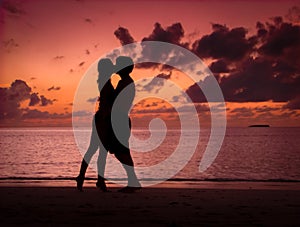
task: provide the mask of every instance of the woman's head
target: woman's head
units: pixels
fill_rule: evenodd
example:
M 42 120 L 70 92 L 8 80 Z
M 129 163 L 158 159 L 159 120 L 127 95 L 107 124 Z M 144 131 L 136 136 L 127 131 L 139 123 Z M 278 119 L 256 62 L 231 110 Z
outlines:
M 98 63 L 98 69 L 99 75 L 100 77 L 104 77 L 106 78 L 111 76 L 114 70 L 114 66 L 111 60 L 107 58 L 102 58 L 104 59 L 100 59 Z

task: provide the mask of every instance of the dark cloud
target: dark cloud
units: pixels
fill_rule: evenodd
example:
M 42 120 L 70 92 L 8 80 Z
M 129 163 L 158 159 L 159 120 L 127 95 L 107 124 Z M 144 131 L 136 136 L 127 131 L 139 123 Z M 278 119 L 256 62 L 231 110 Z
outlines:
M 0 88 L 0 120 L 16 118 L 20 118 L 22 114 L 22 110 L 20 108 L 20 103 L 30 98 L 31 88 L 24 81 L 20 80 L 15 80 L 10 86 L 9 88 Z
M 139 65 L 146 68 L 161 66 L 156 63 L 153 63 L 147 59 L 155 59 L 156 62 L 169 62 L 169 65 L 177 65 L 182 64 L 185 60 L 189 61 L 188 59 L 184 58 L 178 53 L 174 53 L 174 49 L 170 46 L 164 46 L 163 48 L 159 46 L 155 47 L 151 47 L 142 44 L 143 49 L 142 50 L 142 55 L 139 60 L 145 63 Z M 165 42 L 177 45 L 188 49 L 188 43 L 181 42 L 184 35 L 184 31 L 182 25 L 179 23 L 175 23 L 168 27 L 164 29 L 159 23 L 156 23 L 152 32 L 148 37 L 144 37 L 141 41 L 156 41 Z M 162 70 L 171 70 L 172 68 L 167 65 L 162 65 Z M 175 55 L 172 58 L 171 54 Z
M 284 56 L 288 50 L 294 49 L 296 47 L 298 52 L 299 51 L 300 37 L 300 26 L 291 24 L 292 23 L 283 23 L 283 21 L 281 17 L 275 17 L 272 24 L 268 24 L 268 32 L 265 36 L 265 38 L 263 41 L 263 45 L 259 48 L 259 52 L 262 54 L 269 56 L 276 57 Z
M 222 59 L 212 62 L 210 66 L 209 65 L 210 70 L 214 73 L 227 73 L 229 72 L 228 63 L 229 62 L 227 62 Z
M 84 21 L 88 23 L 92 23 L 92 19 L 90 18 L 85 18 Z
M 58 87 L 53 86 L 47 89 L 49 91 L 53 90 L 56 91 L 61 89 L 61 87 L 57 86 Z
M 155 77 L 165 79 L 170 79 L 171 77 L 172 72 L 168 73 L 170 74 L 161 73 Z
M 299 23 L 300 21 L 300 8 L 297 6 L 293 6 L 295 7 L 290 8 L 287 15 L 286 14 L 286 18 L 290 21 L 294 23 Z
M 88 56 L 90 53 L 90 52 L 87 48 L 85 52 Z
M 52 105 L 55 100 L 51 100 L 46 98 L 44 95 L 41 95 L 40 98 L 41 104 L 39 105 L 44 106 Z
M 8 88 L 4 88 L 0 87 L 0 119 L 1 121 L 13 119 L 18 120 L 25 118 L 23 116 L 26 111 L 28 112 L 28 108 L 22 108 L 21 103 L 29 100 L 28 106 L 35 106 L 39 104 L 42 106 L 46 106 L 52 104 L 55 100 L 48 99 L 44 96 L 39 96 L 38 93 L 32 93 L 32 89 L 28 86 L 26 82 L 22 80 L 15 80 Z
M 73 117 L 85 117 L 93 115 L 91 114 L 93 113 L 83 110 L 79 110 L 81 111 L 74 111 L 73 113 Z
M 12 15 L 16 15 L 17 16 L 24 14 L 25 14 L 25 11 L 24 11 L 19 3 L 15 1 L 8 0 L 4 0 L 3 2 L 2 0 L 1 6 L 4 10 Z
M 257 35 L 256 39 L 260 46 L 258 50 L 253 49 L 251 53 L 256 53 L 257 57 L 243 57 L 242 59 L 232 61 L 221 59 L 212 63 L 210 67 L 213 72 L 218 73 L 224 72 L 229 73 L 226 77 L 216 77 L 222 90 L 225 100 L 231 102 L 259 102 L 263 101 L 284 102 L 289 102 L 290 108 L 295 101 L 291 102 L 299 95 L 300 79 L 300 26 L 284 22 L 281 17 L 274 17 L 272 21 L 264 24 L 260 22 L 257 23 Z M 195 84 L 190 87 L 187 91 L 194 101 L 199 102 L 204 102 L 203 94 L 199 90 Z M 234 66 L 232 70 L 227 71 L 229 63 Z M 225 29 L 225 33 L 231 31 L 222 27 L 218 29 Z M 217 57 L 213 55 L 210 57 Z
M 193 102 L 198 103 L 206 102 L 208 101 L 206 97 L 206 96 L 210 98 L 209 102 L 222 102 L 221 97 L 218 97 L 218 96 L 215 90 L 216 80 L 217 79 L 218 81 L 218 77 L 216 78 L 212 76 L 206 76 L 202 82 L 202 80 L 190 86 L 186 91 L 187 94 Z M 204 94 L 205 92 L 205 96 Z
M 240 117 L 244 118 L 245 117 L 251 117 L 255 115 L 252 109 L 251 108 L 243 107 L 239 107 L 241 108 L 236 108 L 230 111 L 230 112 L 234 114 L 234 117 L 238 118 Z
M 67 113 L 63 114 L 54 113 L 50 113 L 47 111 L 41 111 L 36 109 L 32 109 L 26 108 L 28 109 L 24 109 L 24 114 L 23 112 L 22 118 L 23 120 L 30 119 L 66 119 L 71 117 L 71 114 Z
M 64 56 L 60 56 L 62 55 L 54 57 L 54 60 L 60 60 L 64 58 Z
M 10 100 L 23 101 L 29 98 L 30 96 L 31 88 L 27 85 L 25 81 L 19 80 L 15 80 L 11 85 L 8 91 L 9 96 L 8 97 Z
M 212 32 L 199 38 L 195 42 L 188 44 L 181 41 L 184 37 L 184 30 L 180 23 L 174 24 L 164 29 L 159 23 L 156 23 L 153 30 L 150 35 L 142 39 L 142 41 L 161 41 L 183 46 L 198 55 L 199 57 L 213 60 L 210 66 L 210 68 L 219 84 L 224 96 L 226 102 L 260 102 L 264 101 L 283 102 L 287 102 L 286 108 L 297 108 L 297 97 L 299 97 L 300 77 L 300 25 L 285 21 L 281 16 L 277 16 L 264 23 L 257 21 L 256 28 L 256 34 L 252 36 L 249 35 L 247 29 L 243 27 L 238 27 L 230 28 L 225 25 L 216 24 L 212 24 Z M 161 54 L 161 50 L 157 50 L 143 47 L 141 59 L 145 62 L 136 66 L 143 68 L 150 68 L 148 67 L 163 69 L 162 65 L 148 61 L 146 56 L 152 56 L 148 59 L 156 59 L 161 62 L 168 60 L 177 65 L 185 64 L 184 60 L 188 61 L 188 59 L 182 59 L 179 54 L 173 53 L 169 50 L 164 50 L 165 54 Z M 202 90 L 211 97 L 216 96 L 213 94 L 214 88 L 213 77 L 209 76 L 203 80 L 190 86 L 186 91 L 193 101 L 197 103 L 206 102 L 206 98 L 203 94 Z M 148 91 L 157 91 L 164 85 L 163 81 L 160 81 L 155 78 L 148 84 L 142 88 Z M 295 21 L 299 12 L 299 7 L 294 7 L 289 11 L 290 21 Z M 127 28 L 123 39 L 119 38 L 121 42 L 127 43 L 128 37 L 133 40 Z M 211 101 L 221 101 L 216 99 Z
M 98 99 L 98 97 L 93 97 L 95 98 L 91 98 L 87 99 L 87 102 L 94 104 L 95 104 L 95 103 Z
M 135 108 L 130 112 L 133 114 L 145 114 L 150 113 L 148 114 L 153 113 L 175 113 L 176 111 L 177 110 L 172 107 L 160 106 L 162 107 L 156 108 Z
M 252 49 L 255 44 L 252 39 L 246 39 L 247 30 L 245 28 L 241 27 L 230 29 L 224 25 L 216 24 L 212 24 L 213 31 L 211 34 L 203 36 L 203 37 L 193 43 L 193 52 L 199 56 L 203 58 L 210 58 L 218 59 L 222 58 L 230 60 L 237 60 L 241 59 L 247 55 Z
M 134 43 L 135 42 L 133 38 L 130 34 L 128 30 L 128 29 L 121 27 L 119 27 L 114 33 L 114 34 L 120 42 L 122 46 L 125 45 L 132 43 Z
M 184 105 L 179 107 L 178 110 L 180 112 L 194 112 L 194 108 L 195 109 L 197 113 L 209 112 L 210 110 L 210 108 L 205 104 L 197 104 L 195 105 Z
M 14 49 L 20 46 L 19 45 L 16 41 L 14 41 L 16 40 L 12 38 L 8 40 L 2 42 L 2 44 L 4 48 L 7 52 L 10 52 Z
M 38 93 L 32 93 L 30 96 L 30 101 L 29 106 L 34 106 L 38 104 L 39 104 L 41 99 L 40 98 L 38 95 Z
M 171 77 L 171 73 L 167 74 L 163 73 L 160 73 L 155 77 L 147 84 L 142 87 L 141 88 L 142 91 L 153 92 L 157 94 L 164 85 L 164 79 L 169 79 Z
M 300 110 L 300 95 L 291 100 L 287 102 L 287 103 L 284 107 L 284 108 L 292 110 Z
M 184 31 L 182 26 L 181 23 L 175 23 L 165 29 L 163 28 L 162 27 L 160 23 L 155 23 L 154 28 L 152 32 L 149 36 L 142 39 L 142 41 L 157 41 L 166 42 L 174 44 L 181 45 L 181 40 L 184 36 Z
M 181 42 L 181 40 L 184 36 L 184 31 L 182 25 L 179 23 L 175 23 L 170 26 L 163 28 L 160 23 L 155 23 L 154 28 L 152 32 L 149 36 L 143 38 L 142 41 L 157 41 L 166 42 L 182 46 L 188 48 L 188 43 Z M 142 44 L 143 48 L 142 52 L 142 56 L 140 56 L 139 61 L 144 62 L 137 65 L 136 68 L 149 68 L 162 67 L 160 65 L 147 60 L 150 59 L 155 59 L 161 62 L 167 59 L 172 50 L 167 48 L 156 50 L 154 48 L 150 48 Z M 120 27 L 115 32 L 116 37 L 117 37 L 122 45 L 125 45 L 134 42 L 134 39 L 126 28 Z M 170 70 L 171 68 L 167 66 L 163 66 L 165 70 Z M 176 58 L 170 59 L 174 62 L 175 60 L 178 61 L 178 56 L 174 57 Z M 166 52 L 162 54 L 162 52 Z
M 259 107 L 255 107 L 253 110 L 258 113 L 262 113 L 267 112 L 280 110 L 281 108 L 276 107 L 272 107 L 268 106 L 264 105 L 266 106 Z

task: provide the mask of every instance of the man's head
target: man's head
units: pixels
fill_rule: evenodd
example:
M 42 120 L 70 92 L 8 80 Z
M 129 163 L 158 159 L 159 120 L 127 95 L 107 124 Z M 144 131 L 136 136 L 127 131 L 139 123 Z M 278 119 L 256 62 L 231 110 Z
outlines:
M 121 76 L 128 76 L 132 71 L 134 67 L 134 65 L 133 61 L 130 57 L 124 56 L 120 56 L 116 59 L 115 72 L 115 73 Z

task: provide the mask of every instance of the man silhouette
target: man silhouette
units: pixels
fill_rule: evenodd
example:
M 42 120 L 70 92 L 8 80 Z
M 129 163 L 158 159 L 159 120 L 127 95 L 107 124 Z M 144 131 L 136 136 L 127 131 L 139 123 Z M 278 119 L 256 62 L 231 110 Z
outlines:
M 115 96 L 116 98 L 113 106 L 111 118 L 114 135 L 113 143 L 111 145 L 111 150 L 113 154 L 114 152 L 116 158 L 121 162 L 127 174 L 128 178 L 128 186 L 119 190 L 122 192 L 133 192 L 141 188 L 141 185 L 138 180 L 134 170 L 134 164 L 130 153 L 129 144 L 129 140 L 131 128 L 131 121 L 128 115 L 135 95 L 135 87 L 134 82 L 130 75 L 134 67 L 134 63 L 130 57 L 123 56 L 119 56 L 116 60 L 116 67 L 115 71 L 121 78 L 115 90 Z

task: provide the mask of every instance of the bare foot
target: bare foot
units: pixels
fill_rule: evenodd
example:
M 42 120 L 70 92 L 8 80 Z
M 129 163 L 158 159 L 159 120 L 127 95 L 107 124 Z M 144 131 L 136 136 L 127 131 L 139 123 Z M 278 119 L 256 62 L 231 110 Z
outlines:
M 76 180 L 77 184 L 77 189 L 82 192 L 83 191 L 83 187 L 84 177 L 81 177 L 80 175 L 78 176 L 77 176 L 75 180 Z

